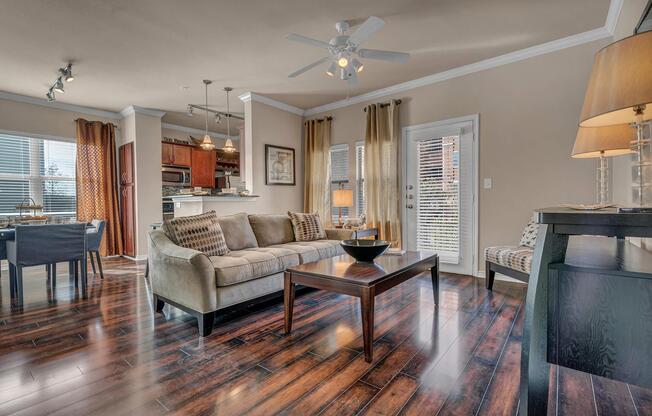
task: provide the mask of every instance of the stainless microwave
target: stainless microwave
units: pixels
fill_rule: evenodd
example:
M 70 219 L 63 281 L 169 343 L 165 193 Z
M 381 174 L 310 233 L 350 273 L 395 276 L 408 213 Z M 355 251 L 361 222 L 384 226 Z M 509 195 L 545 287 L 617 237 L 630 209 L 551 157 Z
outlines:
M 191 172 L 190 168 L 164 166 L 162 166 L 162 183 L 164 186 L 185 187 L 191 187 Z

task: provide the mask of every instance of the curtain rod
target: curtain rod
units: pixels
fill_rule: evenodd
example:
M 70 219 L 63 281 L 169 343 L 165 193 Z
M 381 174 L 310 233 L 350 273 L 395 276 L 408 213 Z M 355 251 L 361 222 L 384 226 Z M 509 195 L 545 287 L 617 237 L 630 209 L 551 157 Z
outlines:
M 83 119 L 84 118 L 76 118 L 78 119 L 73 119 L 74 122 L 77 122 L 79 120 L 83 120 L 87 122 L 100 122 L 100 123 L 113 125 L 115 128 L 119 128 L 120 127 L 113 123 L 105 123 L 95 120 L 95 121 Z
M 387 102 L 385 103 L 378 103 L 378 105 L 382 108 L 387 106 L 391 104 L 391 102 Z M 392 101 L 397 105 L 400 105 L 402 102 L 402 100 L 400 99 L 397 99 L 395 100 Z M 367 111 L 367 107 L 366 107 L 362 110 L 366 112 Z
M 306 122 L 314 121 L 319 122 L 321 122 L 325 120 L 329 120 L 329 121 L 333 120 L 333 118 L 332 116 L 328 116 L 326 117 L 321 119 L 317 119 L 307 120 Z

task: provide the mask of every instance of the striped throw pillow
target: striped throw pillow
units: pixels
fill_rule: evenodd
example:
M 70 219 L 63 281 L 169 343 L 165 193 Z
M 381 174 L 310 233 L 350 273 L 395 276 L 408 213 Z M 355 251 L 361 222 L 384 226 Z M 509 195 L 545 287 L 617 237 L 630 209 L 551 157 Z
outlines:
M 210 211 L 199 215 L 183 217 L 179 217 L 166 221 L 165 227 L 171 238 L 177 245 L 199 251 L 209 256 L 221 256 L 229 253 L 223 232 L 221 228 L 215 211 Z
M 296 241 L 312 241 L 326 238 L 326 233 L 322 224 L 318 213 L 298 213 L 288 212 L 293 228 Z

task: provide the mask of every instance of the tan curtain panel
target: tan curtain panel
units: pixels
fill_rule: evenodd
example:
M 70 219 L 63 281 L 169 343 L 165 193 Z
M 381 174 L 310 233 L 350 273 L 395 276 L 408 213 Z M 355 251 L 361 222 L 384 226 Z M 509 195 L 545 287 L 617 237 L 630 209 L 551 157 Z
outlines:
M 392 247 L 401 247 L 401 234 L 400 209 L 401 193 L 399 175 L 400 132 L 399 113 L 399 104 L 394 101 L 389 104 L 373 104 L 366 107 L 366 114 L 364 184 L 366 198 L 367 224 L 379 229 L 379 238 L 391 242 Z
M 115 138 L 115 126 L 95 121 L 91 122 L 83 119 L 76 120 L 77 142 L 76 169 L 77 217 L 79 221 L 90 221 L 94 219 L 106 220 L 105 230 L 100 250 L 101 255 L 122 255 L 123 251 L 117 185 L 116 149 Z
M 330 206 L 330 164 L 331 118 L 327 118 L 320 120 L 309 120 L 304 123 L 304 136 L 305 140 L 304 153 L 304 211 L 310 213 L 315 212 L 319 214 L 323 224 L 327 225 L 331 223 Z

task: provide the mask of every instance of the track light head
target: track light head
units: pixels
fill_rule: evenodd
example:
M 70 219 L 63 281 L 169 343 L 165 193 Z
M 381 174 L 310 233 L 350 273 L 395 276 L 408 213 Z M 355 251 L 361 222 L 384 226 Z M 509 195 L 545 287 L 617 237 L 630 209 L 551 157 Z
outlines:
M 59 77 L 55 83 L 54 82 L 53 89 L 54 91 L 60 93 L 64 93 L 64 86 L 61 77 Z
M 352 65 L 354 70 L 358 73 L 362 72 L 363 68 L 364 70 L 364 65 L 358 60 L 355 58 L 353 58 L 352 61 Z
M 188 105 L 187 110 L 187 116 L 192 117 L 193 115 L 193 111 L 194 111 L 192 106 Z
M 333 78 L 337 70 L 337 66 L 333 61 L 329 67 L 326 72 L 327 75 Z
M 75 79 L 73 74 L 72 73 L 72 64 L 70 63 L 64 68 L 60 68 L 59 71 L 61 75 L 66 82 L 71 82 Z
M 215 123 L 217 124 L 221 124 L 222 120 L 222 116 L 219 114 L 215 114 Z
M 49 102 L 51 102 L 55 101 L 55 94 L 51 88 L 46 94 L 46 96 Z

